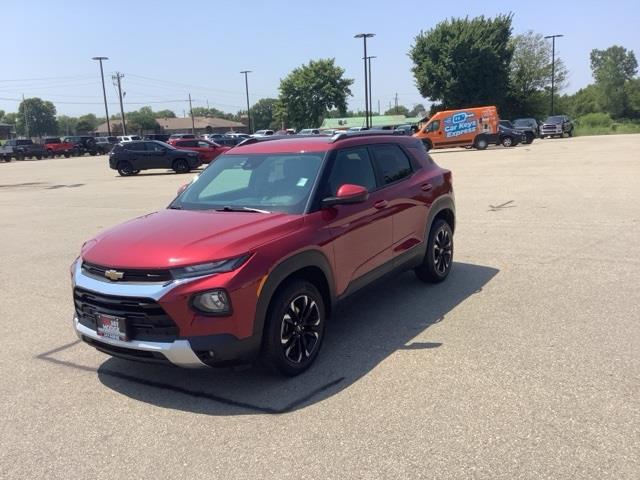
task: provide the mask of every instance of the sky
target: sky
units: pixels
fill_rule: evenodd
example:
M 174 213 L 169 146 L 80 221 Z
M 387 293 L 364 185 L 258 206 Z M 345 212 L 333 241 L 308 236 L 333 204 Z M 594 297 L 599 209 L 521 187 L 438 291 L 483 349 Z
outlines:
M 559 0 L 554 2 L 458 0 L 454 2 L 412 1 L 332 1 L 210 1 L 192 0 L 184 4 L 162 0 L 110 0 L 106 2 L 66 0 L 0 0 L 2 52 L 0 63 L 0 110 L 16 111 L 22 95 L 53 101 L 59 114 L 78 116 L 89 112 L 104 116 L 99 67 L 93 56 L 109 56 L 104 65 L 110 115 L 118 112 L 117 93 L 110 77 L 117 71 L 124 74 L 125 112 L 149 105 L 155 110 L 169 108 L 181 117 L 188 109 L 188 94 L 193 97 L 193 106 L 211 106 L 230 113 L 246 108 L 244 77 L 238 72 L 248 69 L 251 104 L 263 97 L 277 97 L 279 83 L 291 70 L 313 59 L 332 58 L 344 69 L 346 77 L 355 79 L 349 104 L 352 110 L 364 109 L 362 40 L 352 38 L 359 32 L 376 33 L 368 42 L 368 54 L 378 57 L 372 61 L 374 111 L 379 101 L 384 112 L 398 95 L 399 105 L 427 104 L 415 87 L 408 52 L 417 34 L 448 18 L 513 13 L 513 34 L 530 30 L 544 34 L 565 34 L 556 43 L 556 54 L 563 59 L 570 73 L 565 93 L 571 93 L 592 82 L 589 60 L 590 50 L 618 44 L 634 51 L 640 60 L 640 0 L 579 1 Z

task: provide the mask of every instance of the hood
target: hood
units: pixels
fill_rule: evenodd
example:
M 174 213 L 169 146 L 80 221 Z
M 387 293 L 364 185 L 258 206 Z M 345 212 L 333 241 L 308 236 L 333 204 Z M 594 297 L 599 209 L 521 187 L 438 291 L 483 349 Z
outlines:
M 82 256 L 87 262 L 109 267 L 151 269 L 160 269 L 200 263 L 234 257 L 250 252 L 262 244 L 275 240 L 299 228 L 303 221 L 301 216 L 281 213 L 226 212 L 177 210 L 167 209 L 131 220 L 103 232 L 83 246 Z

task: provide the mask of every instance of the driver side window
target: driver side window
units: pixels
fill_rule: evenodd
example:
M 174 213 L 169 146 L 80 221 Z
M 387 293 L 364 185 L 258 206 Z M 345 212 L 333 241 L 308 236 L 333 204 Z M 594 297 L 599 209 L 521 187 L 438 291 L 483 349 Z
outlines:
M 364 187 L 369 191 L 376 190 L 376 179 L 372 164 L 369 156 L 368 151 L 364 146 L 360 148 L 346 149 L 338 151 L 334 160 L 325 190 L 325 196 L 335 196 L 341 185 L 348 184 L 352 184 Z
M 440 125 L 440 120 L 435 120 L 429 124 L 427 130 L 430 132 L 436 131 L 439 129 Z

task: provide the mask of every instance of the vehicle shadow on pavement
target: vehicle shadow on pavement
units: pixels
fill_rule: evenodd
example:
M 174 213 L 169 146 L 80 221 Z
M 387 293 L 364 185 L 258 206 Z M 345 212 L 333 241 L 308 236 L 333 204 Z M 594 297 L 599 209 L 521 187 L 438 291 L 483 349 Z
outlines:
M 391 355 L 400 350 L 422 350 L 427 356 L 430 349 L 439 348 L 443 343 L 436 341 L 412 340 L 433 325 L 446 319 L 447 313 L 483 288 L 499 271 L 494 268 L 456 262 L 449 278 L 442 284 L 426 285 L 417 280 L 410 271 L 367 289 L 341 305 L 328 323 L 325 340 L 316 363 L 306 373 L 294 378 L 283 378 L 256 366 L 243 369 L 220 369 L 188 370 L 175 367 L 131 362 L 115 358 L 107 359 L 98 370 L 99 379 L 105 386 L 134 399 L 161 407 L 211 415 L 234 415 L 270 413 L 287 413 L 327 399 L 358 381 Z M 400 355 L 396 361 L 404 361 Z

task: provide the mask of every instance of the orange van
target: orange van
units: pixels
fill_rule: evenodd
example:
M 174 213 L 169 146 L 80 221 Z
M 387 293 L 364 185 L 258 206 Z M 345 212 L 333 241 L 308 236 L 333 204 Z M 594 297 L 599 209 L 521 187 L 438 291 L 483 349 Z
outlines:
M 495 105 L 455 110 L 441 111 L 432 116 L 426 124 L 412 136 L 422 139 L 427 149 L 472 146 L 480 150 L 485 149 L 488 145 L 497 143 L 499 119 Z

